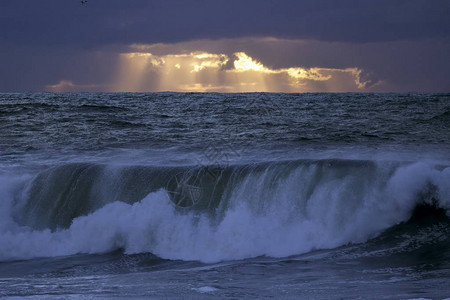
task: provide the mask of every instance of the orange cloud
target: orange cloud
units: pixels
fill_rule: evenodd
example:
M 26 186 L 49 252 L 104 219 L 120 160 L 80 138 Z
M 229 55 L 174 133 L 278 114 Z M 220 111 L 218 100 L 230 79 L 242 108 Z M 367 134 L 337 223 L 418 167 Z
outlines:
M 204 92 L 208 91 L 219 92 L 253 92 L 257 91 L 270 92 L 295 92 L 354 91 L 363 90 L 369 82 L 361 79 L 362 70 L 356 67 L 343 69 L 314 67 L 314 68 L 293 67 L 285 68 L 270 68 L 243 52 L 236 52 L 231 56 L 221 53 L 213 53 L 197 51 L 179 54 L 166 54 L 156 55 L 149 52 L 141 52 L 138 51 L 120 54 L 121 70 L 116 82 L 114 91 L 176 91 L 180 92 L 191 91 Z M 151 47 L 143 45 L 134 45 L 135 50 L 151 49 Z
M 321 43 L 311 46 L 318 55 L 311 55 L 311 49 L 306 49 L 307 42 L 299 40 L 283 40 L 272 38 L 247 38 L 243 39 L 202 40 L 168 44 L 133 44 L 118 54 L 116 64 L 108 65 L 114 70 L 111 74 L 112 81 L 107 84 L 81 84 L 68 80 L 62 80 L 58 83 L 47 85 L 45 89 L 54 92 L 99 91 L 122 92 L 153 92 L 164 91 L 187 92 L 355 92 L 374 91 L 374 87 L 386 84 L 381 81 L 371 81 L 367 72 L 360 68 L 335 61 L 330 53 L 325 54 L 325 60 L 316 59 L 322 55 L 321 49 L 327 50 L 330 45 Z M 312 60 L 308 66 L 296 65 L 290 62 L 308 63 L 308 57 Z M 325 65 L 330 62 L 334 64 L 333 68 Z

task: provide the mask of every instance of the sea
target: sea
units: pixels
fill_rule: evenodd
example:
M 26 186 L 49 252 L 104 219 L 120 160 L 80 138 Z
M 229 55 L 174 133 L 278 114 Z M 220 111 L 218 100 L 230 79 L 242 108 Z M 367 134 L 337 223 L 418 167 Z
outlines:
M 396 93 L 307 93 L 303 94 L 269 93 L 4 93 L 0 94 L 0 297 L 10 299 L 148 299 L 250 299 L 450 299 L 450 94 Z

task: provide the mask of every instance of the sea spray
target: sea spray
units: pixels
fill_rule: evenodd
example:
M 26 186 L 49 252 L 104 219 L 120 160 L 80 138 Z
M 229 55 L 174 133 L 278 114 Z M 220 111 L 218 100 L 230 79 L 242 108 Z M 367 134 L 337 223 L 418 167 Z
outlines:
M 332 248 L 349 243 L 362 242 L 375 236 L 384 230 L 409 218 L 415 206 L 423 202 L 437 201 L 438 206 L 448 209 L 449 197 L 450 168 L 437 167 L 423 163 L 403 163 L 333 160 L 321 160 L 235 167 L 227 178 L 228 182 L 220 196 L 220 204 L 214 208 L 178 207 L 164 187 L 150 193 L 141 200 L 131 203 L 113 201 L 85 215 L 78 216 L 71 220 L 69 228 L 35 229 L 12 222 L 3 224 L 0 234 L 0 259 L 5 260 L 87 253 L 103 253 L 121 249 L 130 254 L 148 252 L 170 259 L 195 260 L 206 262 L 241 259 L 263 255 L 280 257 L 304 253 L 315 249 Z M 12 182 L 2 188 L 4 211 L 12 212 Z M 436 188 L 434 193 L 425 198 L 430 185 Z M 6 220 L 14 219 L 10 215 Z

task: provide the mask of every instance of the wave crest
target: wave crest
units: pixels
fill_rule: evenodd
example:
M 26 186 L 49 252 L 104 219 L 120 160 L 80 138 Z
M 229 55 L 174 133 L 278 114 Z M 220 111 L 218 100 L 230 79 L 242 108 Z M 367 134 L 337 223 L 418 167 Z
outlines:
M 205 167 L 188 168 L 120 167 L 80 164 L 62 166 L 45 171 L 31 180 L 27 178 L 0 186 L 0 193 L 4 199 L 10 199 L 10 204 L 5 209 L 8 221 L 0 222 L 0 260 L 86 253 L 99 253 L 122 249 L 127 253 L 150 252 L 167 259 L 199 260 L 206 262 L 236 259 L 265 255 L 279 257 L 304 253 L 314 249 L 331 248 L 354 242 L 364 242 L 396 224 L 406 221 L 413 215 L 415 207 L 422 203 L 434 204 L 448 213 L 450 206 L 450 168 L 422 163 L 410 163 L 336 160 L 311 160 L 282 162 L 241 166 L 217 167 L 213 177 Z M 185 185 L 201 188 L 195 196 Z

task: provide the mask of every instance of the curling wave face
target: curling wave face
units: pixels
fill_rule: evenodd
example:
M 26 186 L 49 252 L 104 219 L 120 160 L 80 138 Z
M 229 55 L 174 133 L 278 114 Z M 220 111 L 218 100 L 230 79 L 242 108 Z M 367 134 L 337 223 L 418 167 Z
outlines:
M 226 166 L 167 167 L 77 163 L 55 166 L 35 175 L 0 177 L 0 215 L 0 261 L 66 255 L 81 253 L 101 253 L 122 249 L 127 253 L 151 252 L 162 258 L 211 262 L 261 256 L 281 257 L 304 253 L 316 249 L 332 248 L 351 243 L 365 242 L 386 230 L 417 215 L 417 208 L 425 204 L 444 211 L 448 217 L 450 210 L 450 166 L 419 162 L 408 162 L 322 159 L 318 160 L 297 160 Z

